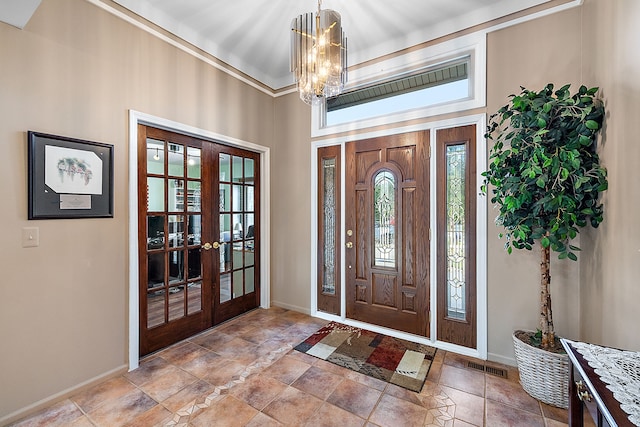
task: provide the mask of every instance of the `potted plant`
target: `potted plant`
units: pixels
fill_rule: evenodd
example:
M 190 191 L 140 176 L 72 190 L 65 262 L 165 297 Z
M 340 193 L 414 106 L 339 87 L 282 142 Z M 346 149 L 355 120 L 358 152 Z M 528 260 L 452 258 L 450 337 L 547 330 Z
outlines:
M 495 222 L 506 230 L 499 235 L 506 238 L 505 248 L 510 255 L 513 248 L 532 250 L 535 245 L 540 251 L 540 324 L 538 333 L 515 331 L 514 338 L 515 352 L 523 388 L 534 397 L 546 403 L 561 407 L 568 406 L 568 360 L 554 332 L 550 287 L 550 251 L 558 252 L 559 258 L 576 261 L 579 248 L 572 244 L 580 229 L 588 224 L 596 228 L 603 221 L 603 208 L 599 200 L 599 193 L 607 189 L 606 171 L 600 164 L 596 149 L 596 137 L 603 124 L 604 110 L 602 102 L 595 96 L 598 89 L 581 86 L 575 95 L 570 93 L 570 85 L 566 85 L 555 91 L 552 83 L 538 92 L 525 89 L 518 95 L 510 95 L 509 103 L 490 116 L 485 137 L 494 143 L 490 151 L 488 170 L 484 172 L 483 193 L 491 188 L 491 202 L 500 209 Z

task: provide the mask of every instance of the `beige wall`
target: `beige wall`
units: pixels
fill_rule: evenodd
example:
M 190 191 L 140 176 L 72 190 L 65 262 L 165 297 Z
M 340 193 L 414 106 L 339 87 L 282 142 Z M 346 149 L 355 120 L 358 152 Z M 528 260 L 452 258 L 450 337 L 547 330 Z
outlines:
M 2 274 L 0 287 L 0 420 L 15 411 L 96 377 L 125 366 L 127 360 L 128 272 L 128 110 L 131 109 L 266 146 L 272 146 L 274 99 L 252 88 L 83 0 L 44 0 L 23 31 L 0 22 L 0 137 L 3 165 L 0 169 L 2 204 L 3 243 L 0 247 Z M 112 144 L 115 148 L 115 214 L 113 219 L 55 220 L 27 221 L 27 129 Z M 28 226 L 40 228 L 40 247 L 21 248 L 21 229 Z
M 310 195 L 311 191 L 311 119 L 311 110 L 296 93 L 276 98 L 275 119 L 276 127 L 274 137 L 274 147 L 272 151 L 272 184 L 271 205 L 272 209 L 271 226 L 272 238 L 271 275 L 271 299 L 274 305 L 308 313 L 310 309 L 311 229 Z
M 273 99 L 82 0 L 45 0 L 23 31 L 0 23 L 0 139 L 3 149 L 1 220 L 6 234 L 0 252 L 3 268 L 0 307 L 0 418 L 106 373 L 123 368 L 127 359 L 128 198 L 127 111 L 132 109 L 271 148 L 271 296 L 275 304 L 303 311 L 310 310 L 311 143 L 309 109 L 293 94 Z M 552 262 L 555 319 L 558 332 L 564 336 L 640 350 L 636 304 L 640 297 L 637 284 L 640 232 L 635 219 L 640 204 L 637 165 L 640 154 L 632 126 L 640 112 L 639 62 L 634 41 L 640 39 L 638 3 L 633 0 L 587 0 L 586 6 L 492 33 L 488 37 L 488 111 L 495 111 L 521 85 L 536 89 L 551 81 L 600 85 L 607 102 L 608 118 L 602 157 L 610 172 L 610 188 L 605 197 L 605 221 L 599 230 L 583 232 L 580 263 Z M 115 217 L 111 219 L 27 221 L 26 134 L 27 129 L 108 143 L 115 145 Z M 511 331 L 517 327 L 535 328 L 537 320 L 538 254 L 522 252 L 507 256 L 493 224 L 494 212 L 489 207 L 488 266 L 489 351 L 491 359 L 508 361 L 512 358 Z M 39 226 L 41 245 L 36 248 L 21 248 L 21 228 Z
M 601 159 L 608 170 L 609 190 L 604 194 L 605 220 L 597 230 L 584 233 L 583 242 L 584 251 L 581 266 L 581 338 L 588 341 L 640 352 L 640 311 L 637 306 L 640 299 L 640 226 L 638 221 L 640 208 L 640 146 L 637 127 L 640 114 L 640 57 L 638 50 L 640 39 L 640 2 L 633 0 L 587 0 L 584 5 L 583 44 L 584 80 L 600 87 L 607 111 L 605 133 L 600 149 Z

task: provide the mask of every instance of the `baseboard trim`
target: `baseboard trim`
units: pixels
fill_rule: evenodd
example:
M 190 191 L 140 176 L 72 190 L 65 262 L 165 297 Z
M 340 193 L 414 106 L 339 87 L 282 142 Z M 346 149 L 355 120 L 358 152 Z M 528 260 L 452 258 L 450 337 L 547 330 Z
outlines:
M 36 413 L 41 410 L 52 405 L 68 398 L 82 391 L 89 389 L 97 384 L 117 376 L 125 374 L 128 370 L 128 366 L 125 364 L 76 385 L 68 388 L 60 392 L 40 400 L 32 404 L 20 409 L 0 418 L 0 426 L 4 426 Z
M 517 362 L 516 362 L 515 358 L 505 357 L 505 356 L 493 353 L 488 353 L 487 357 L 489 361 L 500 363 L 504 365 L 513 366 L 513 367 L 517 366 Z
M 285 309 L 294 311 L 309 315 L 311 315 L 310 309 L 277 301 L 271 301 L 271 305 Z

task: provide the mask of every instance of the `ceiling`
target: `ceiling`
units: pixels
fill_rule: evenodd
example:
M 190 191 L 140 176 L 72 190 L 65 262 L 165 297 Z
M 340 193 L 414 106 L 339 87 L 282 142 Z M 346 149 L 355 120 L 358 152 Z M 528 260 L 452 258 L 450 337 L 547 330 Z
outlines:
M 112 0 L 117 3 L 200 48 L 275 90 L 291 85 L 295 82 L 289 68 L 290 27 L 292 19 L 301 14 L 317 10 L 317 0 L 272 0 L 266 1 L 244 0 Z M 356 64 L 457 31 L 482 23 L 549 1 L 544 0 L 326 0 L 322 2 L 322 9 L 333 9 L 341 14 L 343 28 L 348 38 L 348 64 Z
M 111 0 L 174 34 L 275 90 L 291 85 L 294 81 L 289 69 L 290 24 L 295 16 L 317 10 L 317 0 L 178 0 Z M 342 15 L 342 26 L 348 38 L 348 61 L 350 65 L 358 64 L 408 47 L 550 1 L 546 0 L 326 0 L 322 2 L 322 9 L 334 9 Z M 20 9 L 27 18 L 15 26 L 23 27 L 40 0 L 0 0 L 0 20 L 6 21 L 6 11 Z

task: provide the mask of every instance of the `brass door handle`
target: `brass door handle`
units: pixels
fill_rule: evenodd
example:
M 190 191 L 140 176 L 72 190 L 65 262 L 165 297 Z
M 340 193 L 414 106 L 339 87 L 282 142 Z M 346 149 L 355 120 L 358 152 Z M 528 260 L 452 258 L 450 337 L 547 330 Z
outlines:
M 213 249 L 217 249 L 220 247 L 220 243 L 218 242 L 213 242 L 213 244 L 206 242 L 201 248 L 207 251 L 213 248 Z
M 350 249 L 353 248 L 353 243 L 351 242 L 347 242 L 346 245 L 346 247 Z

